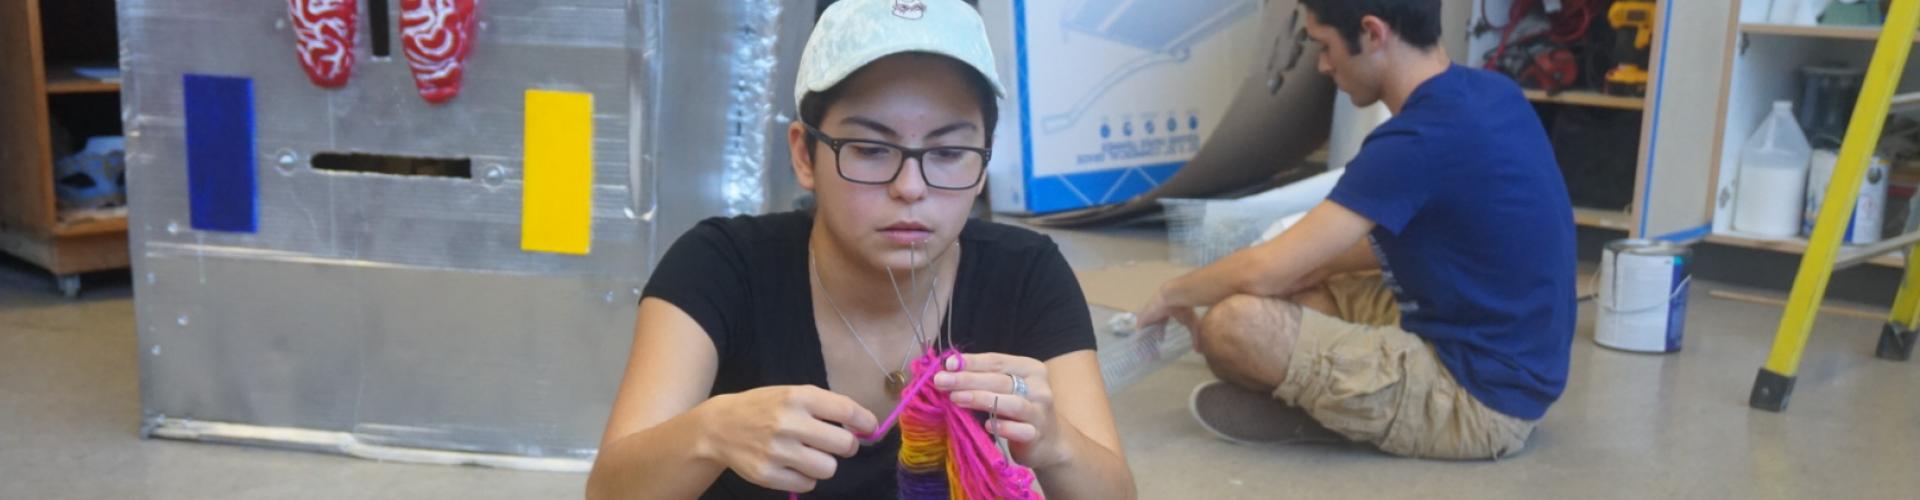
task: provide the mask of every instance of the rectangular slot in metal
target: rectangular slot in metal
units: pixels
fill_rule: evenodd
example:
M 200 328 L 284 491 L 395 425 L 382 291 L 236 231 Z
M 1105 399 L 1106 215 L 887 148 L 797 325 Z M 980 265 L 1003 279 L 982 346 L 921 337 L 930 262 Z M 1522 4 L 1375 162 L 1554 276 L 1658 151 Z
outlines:
M 371 54 L 377 58 L 385 58 L 390 56 L 390 42 L 389 35 L 390 29 L 388 0 L 368 0 L 369 28 L 371 39 Z
M 362 153 L 329 153 L 314 154 L 311 164 L 314 169 L 325 171 L 365 173 L 406 176 L 442 177 L 466 179 L 472 178 L 472 160 L 467 158 L 432 158 Z

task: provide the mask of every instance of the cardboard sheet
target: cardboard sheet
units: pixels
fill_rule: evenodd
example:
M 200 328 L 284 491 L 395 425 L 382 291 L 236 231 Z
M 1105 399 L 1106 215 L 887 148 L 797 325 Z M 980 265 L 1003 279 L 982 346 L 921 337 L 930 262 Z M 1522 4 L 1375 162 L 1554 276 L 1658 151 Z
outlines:
M 1148 261 L 1131 263 L 1107 268 L 1077 272 L 1087 300 L 1092 305 L 1123 311 L 1134 311 L 1145 305 L 1165 282 L 1193 270 L 1165 261 Z
M 1159 212 L 1159 199 L 1229 197 L 1255 193 L 1301 180 L 1325 171 L 1325 166 L 1302 160 L 1326 142 L 1330 132 L 1335 84 L 1315 68 L 1319 48 L 1304 42 L 1303 25 L 1292 2 L 1274 2 L 1263 9 L 1262 39 L 1273 43 L 1262 46 L 1256 70 L 1243 80 L 1220 122 L 1195 155 L 1174 174 L 1147 191 L 1120 204 L 1099 206 L 1031 219 L 1034 224 L 1055 227 L 1081 227 L 1126 222 Z

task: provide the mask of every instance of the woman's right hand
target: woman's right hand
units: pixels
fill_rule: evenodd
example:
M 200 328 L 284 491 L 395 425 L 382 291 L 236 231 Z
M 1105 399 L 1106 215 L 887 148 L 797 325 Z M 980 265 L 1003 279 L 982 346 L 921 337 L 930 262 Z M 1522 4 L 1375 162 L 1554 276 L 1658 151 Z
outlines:
M 818 481 L 833 477 L 838 467 L 838 457 L 853 457 L 861 445 L 855 434 L 870 434 L 877 424 L 875 416 L 852 399 L 815 386 L 765 386 L 740 393 L 715 396 L 693 409 L 701 430 L 697 455 L 725 466 L 749 482 L 770 489 L 793 492 L 810 492 Z

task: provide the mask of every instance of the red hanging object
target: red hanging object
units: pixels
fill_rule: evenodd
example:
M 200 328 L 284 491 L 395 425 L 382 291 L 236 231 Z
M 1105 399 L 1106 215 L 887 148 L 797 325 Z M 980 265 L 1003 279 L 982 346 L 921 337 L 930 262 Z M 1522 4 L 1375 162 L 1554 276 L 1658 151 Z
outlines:
M 402 0 L 401 33 L 403 50 L 421 97 L 430 103 L 439 104 L 452 99 L 459 94 L 466 60 L 472 49 L 477 25 L 477 0 Z
M 325 88 L 337 88 L 345 85 L 350 77 L 354 63 L 353 46 L 357 28 L 358 0 L 288 0 L 289 14 L 297 41 L 296 48 L 302 67 L 315 85 Z

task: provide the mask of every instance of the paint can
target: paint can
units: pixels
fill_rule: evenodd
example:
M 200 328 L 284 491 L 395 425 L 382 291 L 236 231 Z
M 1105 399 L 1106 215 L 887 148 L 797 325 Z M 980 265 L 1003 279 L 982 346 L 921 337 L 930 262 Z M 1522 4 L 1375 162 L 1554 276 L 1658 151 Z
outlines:
M 1853 245 L 1873 243 L 1882 240 L 1884 217 L 1890 181 L 1890 164 L 1884 156 L 1874 155 L 1869 161 L 1867 171 L 1856 200 L 1855 207 L 1843 234 L 1842 243 Z M 1829 184 L 1837 165 L 1837 151 L 1826 149 L 1817 149 L 1813 152 L 1809 172 L 1801 235 L 1811 236 Z
M 1595 341 L 1601 346 L 1636 352 L 1678 352 L 1681 348 L 1688 292 L 1690 288 L 1691 249 L 1671 243 L 1629 239 L 1611 242 L 1603 249 L 1596 302 Z

